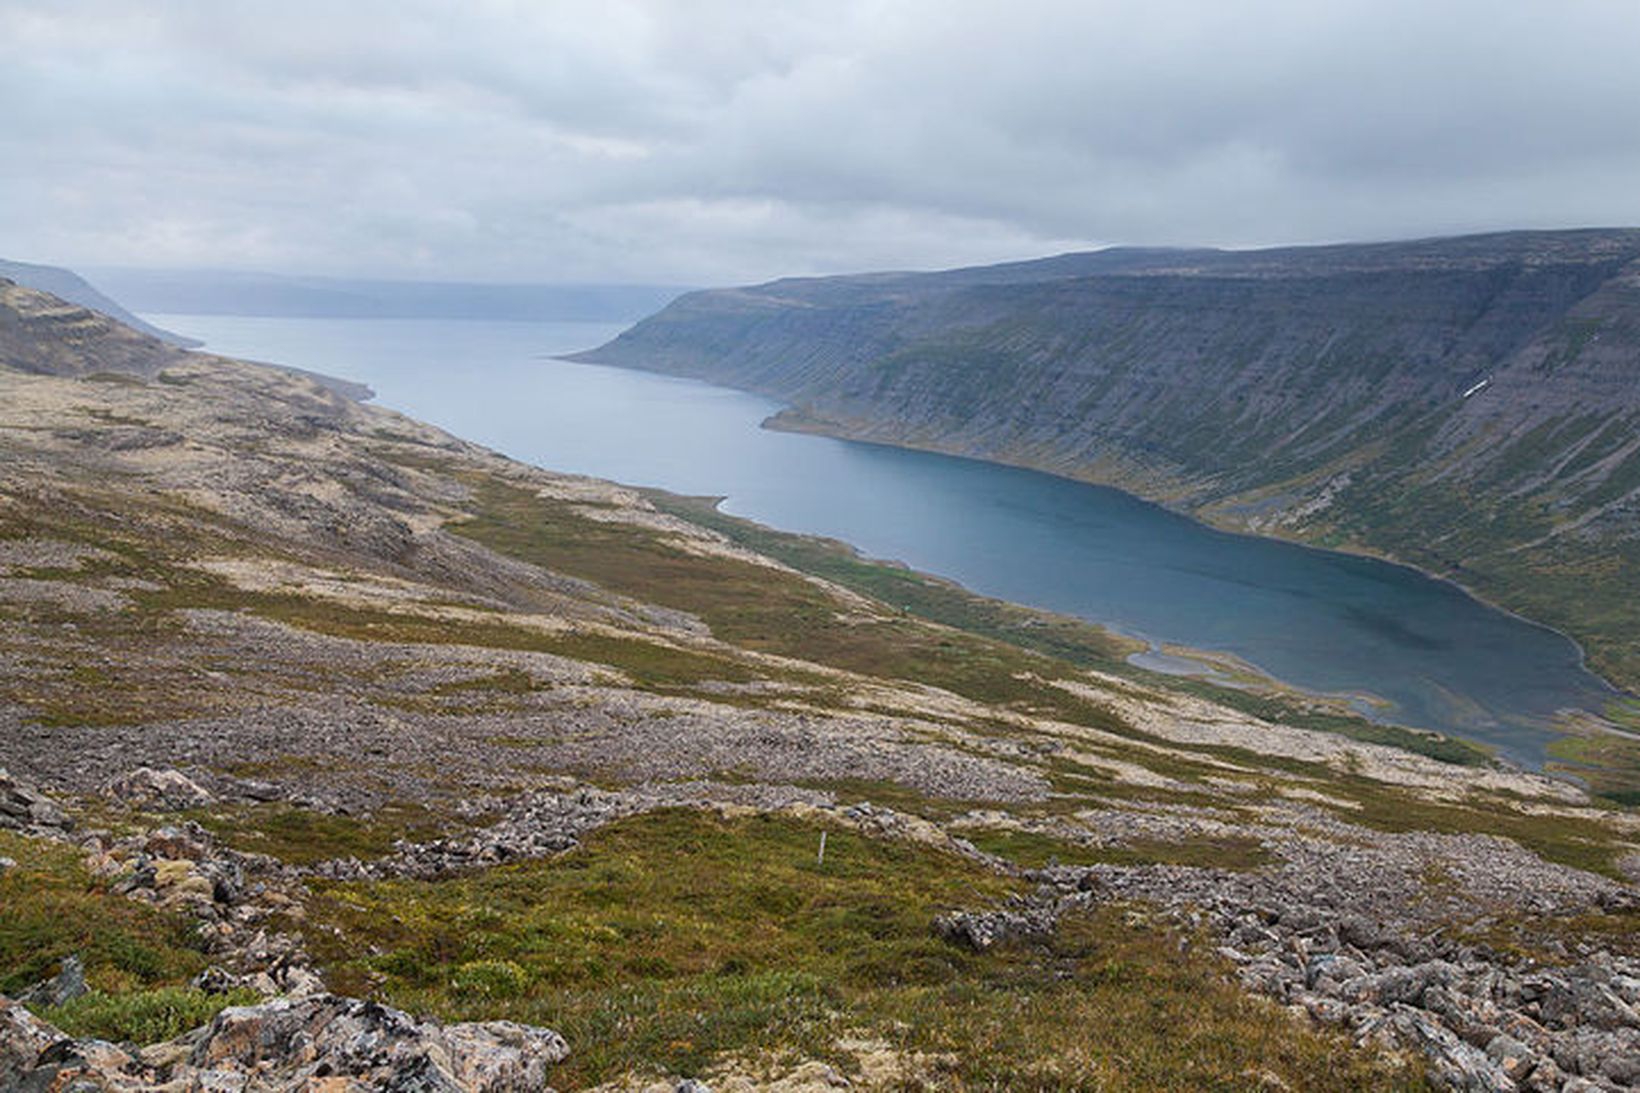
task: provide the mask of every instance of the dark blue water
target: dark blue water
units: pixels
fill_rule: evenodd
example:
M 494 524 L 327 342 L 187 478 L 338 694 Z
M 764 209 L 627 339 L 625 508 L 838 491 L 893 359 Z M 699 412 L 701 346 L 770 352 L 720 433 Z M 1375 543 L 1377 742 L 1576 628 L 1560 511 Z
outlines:
M 523 460 L 556 469 L 692 494 L 725 495 L 725 510 L 781 528 L 841 538 L 874 556 L 899 559 L 987 594 L 1078 615 L 1154 641 L 1232 653 L 1279 679 L 1313 691 L 1375 696 L 1379 717 L 1490 742 L 1512 758 L 1537 765 L 1555 712 L 1568 706 L 1599 710 L 1611 692 L 1582 667 L 1579 651 L 1567 638 L 1479 603 L 1452 586 L 1382 562 L 1215 531 L 1116 491 L 986 463 L 758 428 L 779 405 L 756 396 L 686 380 L 554 360 L 551 356 L 603 342 L 619 328 L 596 324 L 287 319 L 162 315 L 153 321 L 206 341 L 212 351 L 300 366 L 371 384 L 382 402 Z

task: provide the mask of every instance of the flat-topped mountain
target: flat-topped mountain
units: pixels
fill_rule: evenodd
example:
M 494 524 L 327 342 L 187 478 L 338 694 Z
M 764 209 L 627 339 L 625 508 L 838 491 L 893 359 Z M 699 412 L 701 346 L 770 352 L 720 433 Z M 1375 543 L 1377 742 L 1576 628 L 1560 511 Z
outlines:
M 1628 687 L 1640 683 L 1640 621 L 1629 608 L 1640 588 L 1640 229 L 1508 233 L 1448 239 L 1233 252 L 1124 248 L 974 269 L 783 280 L 760 286 L 689 294 L 582 359 L 687 375 L 757 391 L 792 404 L 775 424 L 1007 462 L 1128 489 L 1229 527 L 1388 554 L 1445 575 L 1582 639 L 1598 668 Z

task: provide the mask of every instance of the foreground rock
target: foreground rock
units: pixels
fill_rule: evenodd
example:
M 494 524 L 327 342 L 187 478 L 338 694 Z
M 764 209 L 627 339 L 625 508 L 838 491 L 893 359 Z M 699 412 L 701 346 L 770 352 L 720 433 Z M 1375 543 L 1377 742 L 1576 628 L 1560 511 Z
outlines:
M 60 835 L 72 829 L 72 821 L 51 800 L 28 783 L 11 775 L 6 769 L 0 767 L 0 829 L 8 829 L 31 835 Z
M 84 964 L 81 958 L 76 955 L 65 959 L 58 974 L 52 978 L 36 984 L 18 995 L 17 1000 L 27 1005 L 49 1007 L 61 1005 L 86 993 L 87 989 Z
M 551 1067 L 570 1054 L 563 1038 L 551 1030 L 505 1022 L 441 1025 L 374 1003 L 325 993 L 299 999 L 277 999 L 259 1005 L 224 1009 L 210 1024 L 170 1041 L 133 1051 L 97 1040 L 70 1038 L 9 1000 L 0 999 L 0 1089 L 97 1089 L 119 1091 L 165 1088 L 256 1093 L 302 1089 L 353 1091 L 389 1089 L 436 1093 L 498 1093 L 546 1089 Z
M 1374 892 L 1352 888 L 1345 894 L 1316 884 L 1307 894 L 1268 874 L 1163 866 L 1133 868 L 1099 866 L 1042 870 L 1036 896 L 1007 911 L 958 915 L 934 924 L 938 931 L 979 949 L 1010 937 L 1039 935 L 1063 914 L 1097 902 L 1138 900 L 1161 909 L 1182 926 L 1204 928 L 1223 942 L 1217 949 L 1247 988 L 1286 1005 L 1297 1015 L 1349 1032 L 1358 1043 L 1415 1050 L 1427 1059 L 1431 1077 L 1443 1088 L 1468 1091 L 1566 1093 L 1640 1088 L 1640 960 L 1587 943 L 1553 966 L 1502 952 L 1443 928 L 1418 930 L 1404 918 L 1389 920 L 1371 914 Z M 1588 909 L 1631 914 L 1632 891 L 1605 888 Z
M 169 810 L 180 810 L 205 806 L 213 801 L 211 794 L 185 775 L 175 770 L 139 767 L 111 780 L 105 789 L 111 797 L 136 807 Z

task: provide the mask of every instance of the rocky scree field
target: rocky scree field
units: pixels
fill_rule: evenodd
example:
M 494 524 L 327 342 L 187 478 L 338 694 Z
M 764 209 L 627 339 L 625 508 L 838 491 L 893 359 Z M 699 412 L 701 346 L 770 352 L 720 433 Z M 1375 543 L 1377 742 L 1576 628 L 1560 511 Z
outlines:
M 1371 725 L 1299 699 L 1181 684 L 1125 665 L 1123 642 L 1093 627 L 995 602 L 829 544 L 728 520 L 703 503 L 525 467 L 301 375 L 178 350 L 43 294 L 0 283 L 0 876 L 0 1088 L 831 1089 L 1620 1089 L 1640 1083 L 1640 818 L 1572 783 L 1503 768 L 1463 743 Z

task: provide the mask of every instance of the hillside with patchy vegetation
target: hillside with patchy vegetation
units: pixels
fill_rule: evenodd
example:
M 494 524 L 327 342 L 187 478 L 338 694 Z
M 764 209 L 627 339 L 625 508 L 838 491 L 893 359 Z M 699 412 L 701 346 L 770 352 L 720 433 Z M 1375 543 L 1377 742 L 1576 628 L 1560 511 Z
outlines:
M 708 503 L 529 468 L 298 374 L 174 349 L 42 294 L 0 282 L 0 994 L 0 1087 L 190 1088 L 647 1089 L 1590 1089 L 1640 1082 L 1640 818 L 1617 804 L 1634 759 L 1619 737 L 1585 736 L 1591 787 L 1500 766 L 1469 744 L 1367 723 L 1320 701 L 1169 679 L 1129 666 L 1123 641 L 1090 625 L 993 601 L 831 544 L 725 518 Z

